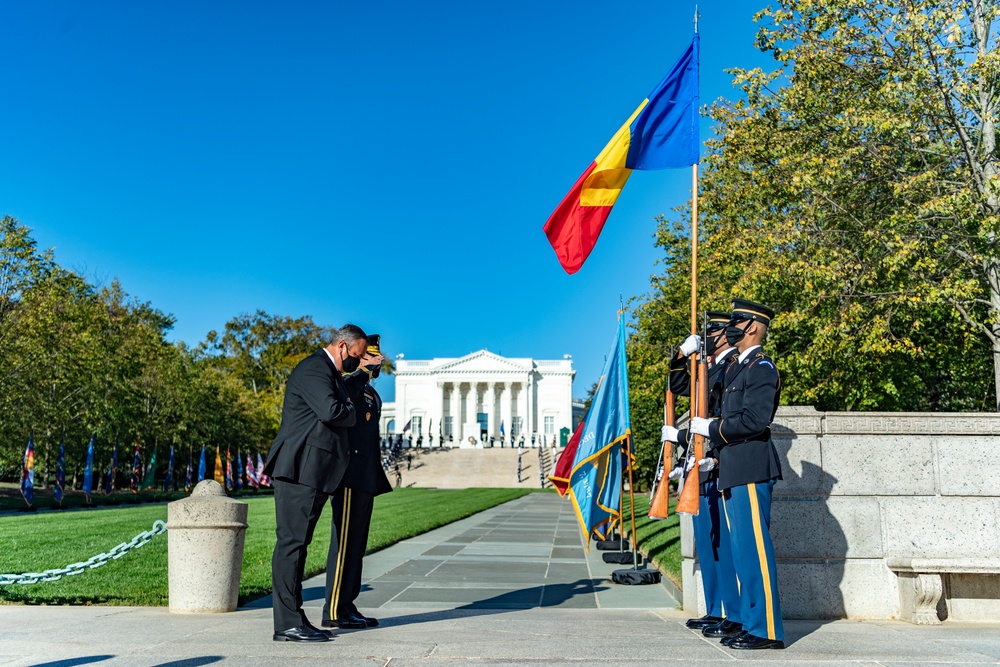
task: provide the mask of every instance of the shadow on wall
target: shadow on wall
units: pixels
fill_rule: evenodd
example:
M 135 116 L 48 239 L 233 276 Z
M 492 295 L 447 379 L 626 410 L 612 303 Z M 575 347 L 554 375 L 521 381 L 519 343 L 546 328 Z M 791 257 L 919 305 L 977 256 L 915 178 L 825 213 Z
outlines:
M 831 508 L 831 494 L 838 480 L 819 465 L 803 457 L 813 451 L 818 459 L 820 449 L 803 442 L 801 448 L 796 447 L 797 435 L 787 432 L 774 439 L 782 467 L 783 479 L 775 488 L 775 500 L 772 505 L 771 534 L 777 559 L 783 618 L 790 619 L 835 620 L 847 617 L 841 586 L 844 578 L 848 547 L 845 533 Z M 871 530 L 880 530 L 880 526 L 871 526 Z

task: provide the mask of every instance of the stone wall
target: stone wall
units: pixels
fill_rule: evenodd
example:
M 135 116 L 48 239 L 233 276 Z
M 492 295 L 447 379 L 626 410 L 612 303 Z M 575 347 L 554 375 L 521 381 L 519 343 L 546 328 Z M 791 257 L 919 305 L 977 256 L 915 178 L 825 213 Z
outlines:
M 779 585 L 784 618 L 839 619 L 907 619 L 908 576 L 888 566 L 909 559 L 947 559 L 946 571 L 940 575 L 943 591 L 937 617 L 955 620 L 994 620 L 1000 617 L 1000 413 L 823 413 L 804 407 L 781 407 L 773 428 L 784 476 L 775 488 L 771 528 L 778 564 Z M 684 606 L 705 613 L 689 517 L 682 520 Z

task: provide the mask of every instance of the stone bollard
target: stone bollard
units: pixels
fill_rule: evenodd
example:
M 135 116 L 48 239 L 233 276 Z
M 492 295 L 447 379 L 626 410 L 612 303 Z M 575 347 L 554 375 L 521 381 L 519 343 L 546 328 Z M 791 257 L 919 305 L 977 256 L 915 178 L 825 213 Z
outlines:
M 217 613 L 234 611 L 237 606 L 248 511 L 248 504 L 227 497 L 221 485 L 213 480 L 204 480 L 196 485 L 190 497 L 167 504 L 169 611 L 177 613 Z

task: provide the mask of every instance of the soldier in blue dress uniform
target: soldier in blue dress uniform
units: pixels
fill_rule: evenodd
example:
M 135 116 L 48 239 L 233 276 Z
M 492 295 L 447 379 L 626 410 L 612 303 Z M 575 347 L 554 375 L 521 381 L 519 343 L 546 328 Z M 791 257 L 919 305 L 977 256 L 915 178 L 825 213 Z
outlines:
M 696 550 L 700 566 L 706 609 L 705 617 L 688 619 L 686 627 L 702 630 L 706 636 L 719 637 L 740 632 L 739 591 L 729 543 L 728 527 L 723 514 L 721 498 L 717 483 L 718 473 L 716 469 L 699 471 L 699 513 L 692 517 Z M 719 417 L 721 412 L 724 372 L 730 359 L 737 354 L 737 350 L 725 341 L 724 333 L 731 313 L 708 311 L 706 315 L 706 352 L 709 356 L 708 379 L 709 385 L 708 416 Z M 671 362 L 670 389 L 674 395 L 690 396 L 689 356 L 697 352 L 701 345 L 700 335 L 692 334 L 682 344 L 677 355 Z M 689 438 L 687 431 L 680 432 L 675 428 L 664 425 L 662 436 L 663 441 L 680 442 L 682 447 L 674 467 L 667 477 L 674 479 L 681 477 L 694 465 L 693 452 L 688 453 Z M 714 454 L 709 451 L 705 458 L 714 458 Z
M 762 344 L 774 315 L 770 307 L 737 298 L 732 305 L 732 316 L 725 333 L 727 342 L 738 349 L 738 357 L 726 368 L 720 418 L 691 418 L 691 430 L 710 439 L 713 456 L 702 460 L 703 467 L 719 466 L 718 487 L 722 493 L 724 512 L 730 528 L 730 543 L 739 584 L 741 633 L 722 638 L 724 644 L 735 649 L 785 648 L 774 551 L 769 532 L 771 499 L 774 485 L 781 477 L 781 465 L 769 430 L 780 399 L 780 377 L 773 360 L 763 352 Z

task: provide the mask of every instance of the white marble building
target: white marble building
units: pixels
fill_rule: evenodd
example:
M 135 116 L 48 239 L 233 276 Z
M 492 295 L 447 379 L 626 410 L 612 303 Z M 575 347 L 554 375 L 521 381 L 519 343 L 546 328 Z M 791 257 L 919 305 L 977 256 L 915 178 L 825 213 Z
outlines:
M 437 358 L 429 360 L 396 359 L 395 401 L 383 405 L 382 432 L 402 433 L 407 423 L 414 438 L 423 435 L 425 447 L 431 434 L 438 444 L 441 433 L 445 442 L 455 446 L 469 447 L 493 437 L 499 446 L 502 425 L 507 442 L 518 441 L 524 436 L 526 446 L 531 446 L 531 436 L 535 435 L 535 444 L 559 442 L 560 430 L 573 427 L 572 382 L 575 374 L 570 356 L 560 360 L 540 360 L 502 357 L 484 349 L 460 358 Z

